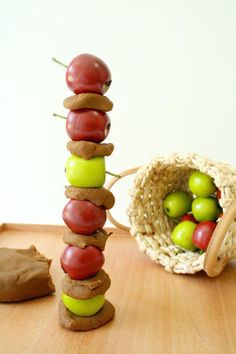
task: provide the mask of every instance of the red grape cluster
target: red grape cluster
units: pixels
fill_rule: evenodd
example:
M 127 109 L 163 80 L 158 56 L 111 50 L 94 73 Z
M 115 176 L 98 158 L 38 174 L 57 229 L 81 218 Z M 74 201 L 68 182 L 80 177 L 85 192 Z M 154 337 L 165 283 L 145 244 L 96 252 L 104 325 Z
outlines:
M 111 83 L 111 75 L 108 67 L 101 59 L 89 54 L 82 54 L 75 57 L 66 69 L 66 81 L 68 86 L 75 94 L 64 101 L 64 106 L 70 109 L 66 121 L 66 129 L 71 141 L 68 146 L 72 147 L 71 154 L 67 161 L 66 168 L 66 175 L 70 185 L 66 189 L 66 196 L 70 199 L 63 211 L 63 219 L 69 229 L 64 237 L 64 241 L 67 245 L 60 259 L 62 269 L 67 273 L 62 283 L 62 301 L 60 305 L 60 322 L 64 327 L 74 330 L 88 330 L 102 325 L 114 317 L 114 308 L 105 298 L 105 292 L 110 286 L 109 276 L 101 269 L 104 263 L 104 257 L 103 252 L 108 235 L 106 231 L 102 228 L 106 221 L 106 210 L 114 205 L 114 196 L 103 187 L 105 180 L 105 155 L 109 144 L 100 144 L 108 135 L 110 127 L 110 118 L 106 112 L 112 109 L 112 103 L 103 95 Z M 66 100 L 70 103 L 65 104 Z

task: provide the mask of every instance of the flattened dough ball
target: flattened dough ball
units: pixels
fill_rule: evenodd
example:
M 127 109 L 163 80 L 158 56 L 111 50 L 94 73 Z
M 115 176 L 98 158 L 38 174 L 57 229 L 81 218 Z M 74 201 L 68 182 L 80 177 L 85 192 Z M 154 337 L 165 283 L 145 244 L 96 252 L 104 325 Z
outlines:
M 59 306 L 59 319 L 61 326 L 70 330 L 77 331 L 85 331 L 94 329 L 99 327 L 112 320 L 115 314 L 115 310 L 112 304 L 107 300 L 106 300 L 104 305 L 101 310 L 94 315 L 93 316 L 85 317 L 75 315 L 68 310 L 64 305 L 62 301 L 60 301 Z
M 18 249 L 0 248 L 0 302 L 17 302 L 48 295 L 54 292 L 55 288 L 49 271 L 51 263 L 51 260 L 47 259 L 44 255 L 40 254 L 34 246 L 31 246 L 27 249 Z

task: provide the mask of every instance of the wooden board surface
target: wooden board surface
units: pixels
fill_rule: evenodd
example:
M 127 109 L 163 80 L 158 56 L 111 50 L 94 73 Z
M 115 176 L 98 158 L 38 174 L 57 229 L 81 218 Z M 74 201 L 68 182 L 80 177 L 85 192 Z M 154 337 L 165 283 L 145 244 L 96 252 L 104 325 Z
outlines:
M 62 241 L 63 227 L 38 227 L 34 229 L 24 226 L 20 228 L 3 229 L 0 235 L 0 247 L 26 248 L 33 244 L 48 257 L 53 259 L 51 272 L 57 291 L 55 295 L 15 304 L 0 304 L 0 354 L 127 354 L 202 354 L 236 354 L 236 262 L 231 262 L 220 276 L 213 278 L 209 278 L 202 272 L 193 276 L 176 275 L 165 272 L 161 266 L 154 263 L 146 256 L 140 253 L 134 239 L 124 232 L 116 230 L 107 243 L 105 254 L 106 260 L 104 268 L 109 274 L 113 284 L 106 294 L 107 298 L 113 303 L 116 309 L 116 317 L 112 322 L 96 330 L 82 333 L 69 331 L 60 327 L 58 320 L 58 304 L 60 296 L 60 283 L 63 277 L 63 273 L 59 265 L 59 258 L 64 246 Z

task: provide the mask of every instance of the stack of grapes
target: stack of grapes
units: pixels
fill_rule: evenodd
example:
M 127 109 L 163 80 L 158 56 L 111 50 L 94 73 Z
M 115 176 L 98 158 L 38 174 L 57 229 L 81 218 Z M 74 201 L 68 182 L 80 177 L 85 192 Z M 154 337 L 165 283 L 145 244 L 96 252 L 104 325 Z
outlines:
M 172 192 L 165 197 L 163 204 L 165 213 L 170 217 L 180 223 L 173 229 L 171 236 L 172 242 L 185 250 L 195 251 L 196 250 L 206 251 L 211 238 L 219 220 L 222 214 L 222 209 L 219 204 L 221 193 L 216 187 L 213 180 L 210 176 L 198 171 L 194 171 L 190 176 L 188 182 L 189 192 L 180 191 Z
M 102 268 L 104 261 L 103 253 L 108 235 L 103 228 L 106 220 L 106 209 L 110 209 L 115 203 L 114 195 L 103 187 L 105 180 L 105 156 L 109 156 L 114 148 L 113 144 L 101 144 L 108 134 L 110 126 L 110 119 L 106 112 L 112 109 L 112 102 L 103 95 L 111 83 L 111 75 L 109 69 L 101 59 L 89 54 L 82 54 L 73 59 L 66 72 L 66 80 L 69 88 L 76 94 L 64 100 L 64 105 L 69 111 L 66 121 L 66 128 L 71 141 L 66 145 L 71 154 L 66 162 L 66 175 L 70 185 L 66 187 L 65 196 L 70 199 L 63 211 L 63 220 L 69 229 L 63 239 L 67 245 L 61 257 L 61 266 L 66 274 L 62 282 L 62 300 L 59 307 L 59 316 L 61 325 L 66 328 L 79 331 L 96 328 L 104 324 L 113 318 L 115 310 L 111 303 L 105 299 L 105 293 L 110 286 L 110 278 Z

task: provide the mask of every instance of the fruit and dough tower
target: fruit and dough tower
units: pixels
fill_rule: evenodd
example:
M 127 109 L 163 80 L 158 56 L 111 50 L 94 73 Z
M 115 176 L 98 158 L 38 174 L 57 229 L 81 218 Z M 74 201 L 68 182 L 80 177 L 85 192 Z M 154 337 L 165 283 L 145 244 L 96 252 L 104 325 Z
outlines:
M 109 156 L 115 147 L 110 143 L 102 143 L 108 135 L 110 127 L 110 119 L 107 113 L 114 107 L 112 103 L 104 94 L 111 84 L 111 72 L 105 63 L 94 55 L 86 54 L 80 54 L 72 60 L 66 70 L 66 81 L 69 88 L 73 91 L 74 95 L 65 99 L 63 103 L 65 108 L 69 110 L 66 120 L 66 131 L 71 140 L 66 144 L 70 154 L 66 163 L 66 176 L 69 183 L 65 191 L 65 195 L 69 200 L 63 210 L 63 219 L 68 228 L 63 238 L 66 245 L 60 260 L 62 269 L 65 273 L 62 283 L 62 298 L 59 305 L 59 320 L 61 325 L 68 329 L 76 331 L 83 331 L 97 328 L 111 320 L 114 316 L 115 311 L 113 306 L 105 297 L 105 293 L 110 286 L 111 282 L 107 273 L 102 269 L 104 262 L 103 252 L 109 235 L 103 227 L 106 221 L 106 210 L 113 207 L 115 199 L 112 193 L 103 187 L 105 180 L 105 156 Z

